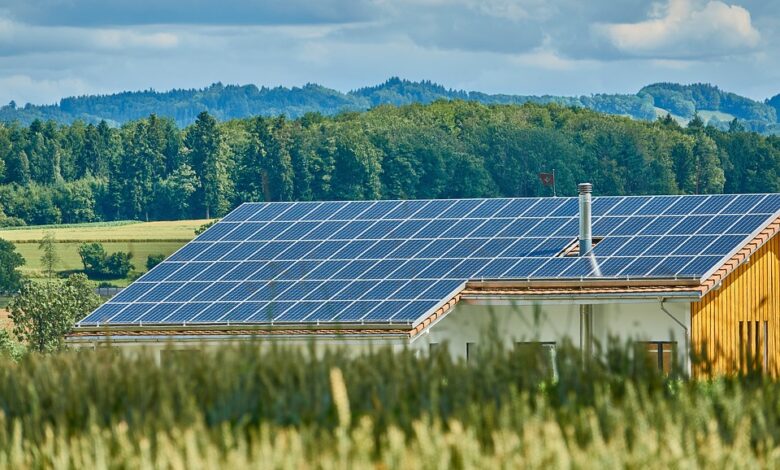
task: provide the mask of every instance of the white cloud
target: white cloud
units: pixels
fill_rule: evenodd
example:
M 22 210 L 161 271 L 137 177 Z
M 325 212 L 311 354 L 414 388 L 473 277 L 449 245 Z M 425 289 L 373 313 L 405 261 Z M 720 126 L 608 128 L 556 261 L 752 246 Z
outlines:
M 57 103 L 61 97 L 78 95 L 97 92 L 94 88 L 79 78 L 67 78 L 55 80 L 42 79 L 42 80 L 35 79 L 27 75 L 16 74 L 0 78 L 0 102 L 6 103 L 13 99 L 20 106 L 28 102 L 41 103 Z
M 171 49 L 179 45 L 181 39 L 175 34 L 167 31 L 151 30 L 145 27 L 99 28 L 69 27 L 48 27 L 27 24 L 0 17 L 0 55 L 17 55 L 35 53 L 47 53 L 67 51 L 99 51 Z
M 650 16 L 647 20 L 635 23 L 599 24 L 595 26 L 596 33 L 602 35 L 619 51 L 628 55 L 664 59 L 699 58 L 730 55 L 754 49 L 760 43 L 760 32 L 752 25 L 750 12 L 741 6 L 727 4 L 717 0 L 703 2 L 691 0 L 669 0 L 666 4 L 656 3 L 651 7 Z
M 137 47 L 157 49 L 162 49 L 174 47 L 179 44 L 179 38 L 174 34 L 161 32 L 159 33 L 141 34 L 137 32 L 128 30 L 113 30 L 99 29 L 101 30 L 89 31 L 97 47 L 109 49 L 122 49 L 128 47 Z

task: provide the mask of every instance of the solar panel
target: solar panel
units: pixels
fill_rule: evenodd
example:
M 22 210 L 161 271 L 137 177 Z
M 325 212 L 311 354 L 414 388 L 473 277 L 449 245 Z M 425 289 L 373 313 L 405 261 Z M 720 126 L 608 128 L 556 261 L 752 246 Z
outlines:
M 415 323 L 472 279 L 569 279 L 592 278 L 598 270 L 602 278 L 701 278 L 737 250 L 780 212 L 780 195 L 744 195 L 603 197 L 593 198 L 593 235 L 599 238 L 591 259 L 564 256 L 564 251 L 575 242 L 578 231 L 577 198 L 523 198 L 439 200 L 271 203 L 243 204 L 79 323 L 83 326 L 110 324 L 166 324 L 207 323 L 256 324 L 316 322 L 321 324 L 358 322 Z

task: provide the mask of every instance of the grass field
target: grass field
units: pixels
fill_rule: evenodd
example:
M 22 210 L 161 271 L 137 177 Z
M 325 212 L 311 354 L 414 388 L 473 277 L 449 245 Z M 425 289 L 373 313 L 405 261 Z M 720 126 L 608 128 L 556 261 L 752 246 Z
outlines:
M 18 363 L 0 359 L 0 469 L 55 468 L 266 469 L 464 469 L 739 468 L 777 468 L 780 464 L 780 381 L 760 376 L 730 377 L 714 380 L 684 380 L 659 374 L 655 365 L 630 354 L 630 350 L 611 349 L 601 358 L 584 362 L 580 350 L 564 345 L 556 356 L 558 376 L 553 379 L 538 350 L 503 351 L 484 346 L 468 361 L 451 359 L 443 346 L 430 355 L 380 349 L 357 356 L 346 351 L 315 352 L 315 348 L 259 348 L 246 342 L 243 347 L 196 352 L 191 349 L 165 352 L 159 361 L 144 353 L 122 355 L 108 349 L 22 357 Z
M 145 262 L 149 254 L 162 254 L 168 256 L 194 237 L 194 231 L 208 221 L 205 220 L 186 220 L 180 221 L 148 222 L 149 223 L 134 222 L 72 225 L 61 227 L 54 226 L 19 228 L 0 230 L 0 238 L 12 241 L 16 246 L 18 252 L 25 258 L 26 263 L 20 270 L 29 277 L 34 278 L 42 277 L 42 269 L 38 244 L 45 233 L 53 233 L 57 242 L 60 262 L 56 267 L 59 272 L 84 269 L 77 251 L 80 244 L 87 242 L 101 242 L 108 253 L 124 251 L 133 253 L 133 261 L 136 274 L 146 272 Z M 111 283 L 120 286 L 127 285 L 132 279 L 111 280 Z

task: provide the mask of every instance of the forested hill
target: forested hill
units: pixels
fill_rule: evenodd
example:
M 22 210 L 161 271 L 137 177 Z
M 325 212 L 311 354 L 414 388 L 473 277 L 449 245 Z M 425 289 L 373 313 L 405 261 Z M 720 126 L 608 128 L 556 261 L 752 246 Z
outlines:
M 522 104 L 527 102 L 582 107 L 610 114 L 623 115 L 642 120 L 653 120 L 668 113 L 681 123 L 685 123 L 697 113 L 707 123 L 723 129 L 736 117 L 746 129 L 768 134 L 779 133 L 780 95 L 761 103 L 705 84 L 683 85 L 664 83 L 650 85 L 641 89 L 637 94 L 602 94 L 574 97 L 551 96 L 495 95 L 454 90 L 427 81 L 415 82 L 393 78 L 380 85 L 344 93 L 314 84 L 297 87 L 259 88 L 253 85 L 225 85 L 218 83 L 202 89 L 173 90 L 165 92 L 144 91 L 64 98 L 59 104 L 46 106 L 9 104 L 0 108 L 0 120 L 8 122 L 17 120 L 26 125 L 37 119 L 69 123 L 79 120 L 94 124 L 104 120 L 115 126 L 153 114 L 172 118 L 180 128 L 193 123 L 200 112 L 206 111 L 221 121 L 258 115 L 269 116 L 284 115 L 291 118 L 300 117 L 309 112 L 331 115 L 345 111 L 363 111 L 382 104 L 399 105 L 415 103 L 425 104 L 440 99 L 457 99 L 490 104 Z
M 181 130 L 172 120 L 153 115 L 112 129 L 107 123 L 59 125 L 52 121 L 34 121 L 30 126 L 0 124 L 0 225 L 67 223 L 136 219 L 170 220 L 220 216 L 245 201 L 404 199 L 551 195 L 550 188 L 541 186 L 537 173 L 556 169 L 558 195 L 575 195 L 577 182 L 590 181 L 598 195 L 679 194 L 734 192 L 780 192 L 780 136 L 765 136 L 744 130 L 738 123 L 725 132 L 694 118 L 685 128 L 670 117 L 648 122 L 552 104 L 488 105 L 460 100 L 423 105 L 381 106 L 365 112 L 346 113 L 330 117 L 311 113 L 294 120 L 283 117 L 254 117 L 220 122 L 204 111 L 193 124 Z

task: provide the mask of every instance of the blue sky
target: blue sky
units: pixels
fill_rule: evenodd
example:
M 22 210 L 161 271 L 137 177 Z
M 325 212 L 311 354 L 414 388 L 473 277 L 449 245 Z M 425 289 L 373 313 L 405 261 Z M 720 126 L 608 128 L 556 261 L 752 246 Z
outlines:
M 428 79 L 449 87 L 495 93 L 575 95 L 597 93 L 633 93 L 646 84 L 658 81 L 709 82 L 728 90 L 762 100 L 780 93 L 780 0 L 379 0 L 231 0 L 213 1 L 141 0 L 0 0 L 0 103 L 52 103 L 64 96 L 133 90 L 202 87 L 214 82 L 245 84 L 299 86 L 311 81 L 343 91 L 384 81 L 392 75 L 415 80 Z

